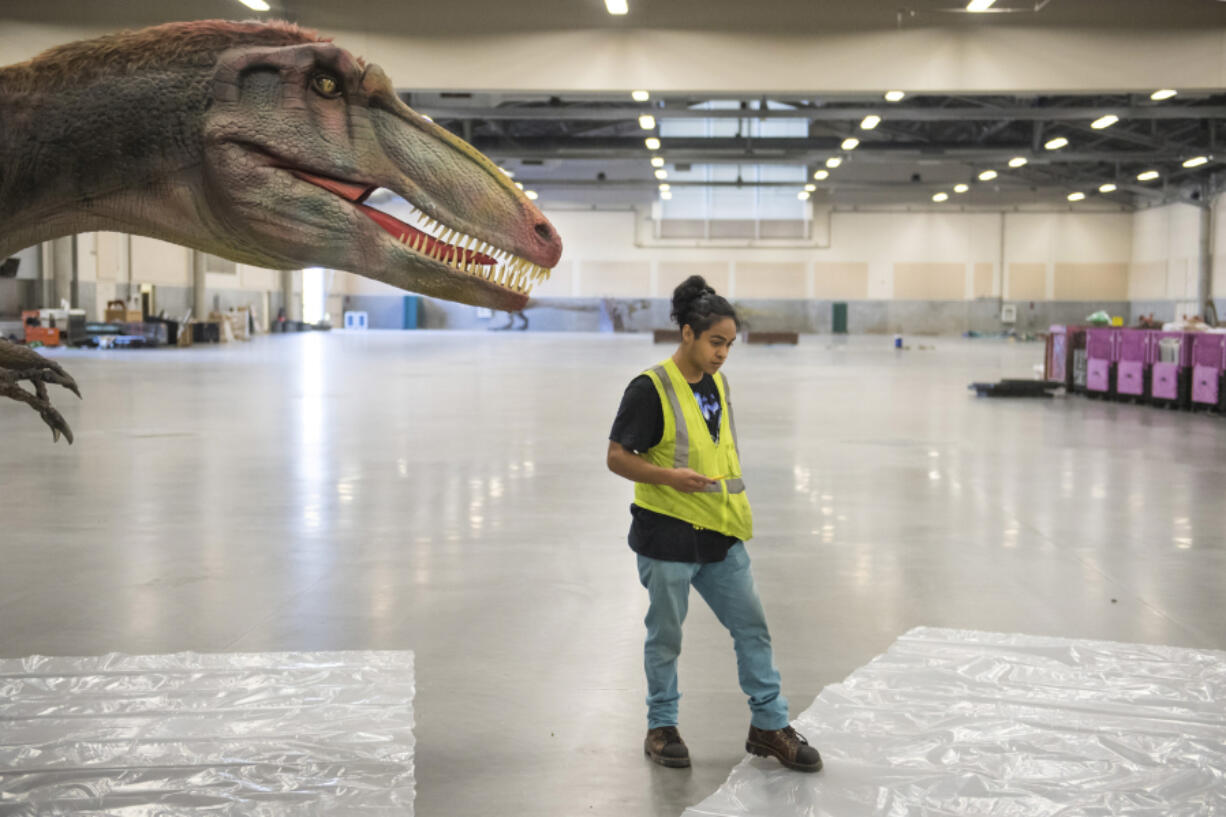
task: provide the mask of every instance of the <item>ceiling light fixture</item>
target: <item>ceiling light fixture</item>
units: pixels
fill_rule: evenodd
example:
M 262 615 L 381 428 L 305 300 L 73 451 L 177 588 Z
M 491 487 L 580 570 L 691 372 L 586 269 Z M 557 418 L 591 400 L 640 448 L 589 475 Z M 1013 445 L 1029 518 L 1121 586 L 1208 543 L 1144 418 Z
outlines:
M 898 90 L 892 90 L 885 93 L 884 97 L 887 102 L 895 103 L 901 101 L 905 96 L 905 92 Z
M 1083 200 L 1086 198 L 1086 194 L 1083 192 L 1074 192 L 1067 195 L 1068 201 L 1074 202 Z
M 804 186 L 804 190 L 810 192 L 815 192 L 817 188 L 816 184 L 809 183 Z
M 651 166 L 654 168 L 662 168 L 665 163 L 663 158 L 658 156 L 653 156 L 650 161 Z
M 658 189 L 662 192 L 670 191 L 672 186 L 668 183 L 662 183 L 658 185 Z
M 663 169 L 658 169 L 654 171 L 655 178 L 662 180 L 668 177 L 667 171 Z
M 1048 150 L 1057 150 L 1069 145 L 1069 140 L 1064 137 L 1056 137 L 1046 142 L 1044 146 Z
M 995 2 L 995 0 L 970 0 L 966 7 L 966 11 L 971 12 L 987 12 Z
M 801 191 L 797 193 L 797 198 L 802 201 L 810 199 L 810 193 L 806 191 Z
M 511 179 L 515 175 L 513 171 L 505 167 L 499 166 L 499 170 Z
M 1102 193 L 1109 193 L 1114 192 L 1119 188 L 1113 183 L 1105 183 L 1099 186 L 1099 191 Z
M 819 181 L 825 180 L 830 176 L 829 171 L 824 169 L 820 169 L 814 172 L 814 178 Z
M 1095 129 L 1105 129 L 1115 124 L 1119 121 L 1119 117 L 1113 114 L 1107 114 L 1097 119 L 1091 123 L 1091 127 Z
M 1148 170 L 1137 175 L 1137 180 L 1142 181 L 1151 181 L 1160 177 L 1159 171 L 1155 170 Z
M 631 92 L 632 100 L 636 102 L 647 102 L 651 96 L 647 90 L 635 90 Z
M 628 4 L 627 0 L 605 0 L 605 3 L 608 13 L 612 15 L 624 15 L 628 13 Z
M 655 128 L 656 124 L 655 117 L 647 113 L 639 116 L 638 121 L 641 129 L 646 130 L 651 130 Z
M 932 200 L 939 203 L 942 202 L 947 201 L 949 197 L 947 193 L 943 192 L 938 192 L 932 196 Z
M 969 188 L 969 184 L 961 183 L 956 185 L 955 185 L 953 189 L 955 193 L 960 194 L 968 192 Z
M 854 137 L 850 137 L 843 140 L 841 144 L 841 148 L 846 151 L 851 151 L 856 149 L 860 145 L 860 140 Z
M 1019 168 L 1026 165 L 1028 162 L 1028 158 L 1018 156 L 1011 159 L 1008 164 L 1010 168 Z
M 1172 98 L 1177 95 L 1177 91 L 1173 89 L 1160 89 L 1152 93 L 1150 98 L 1155 101 L 1163 101 Z
M 987 169 L 978 174 L 978 178 L 982 181 L 990 181 L 998 177 L 996 170 Z
M 526 197 L 530 200 L 538 200 L 538 195 L 536 191 L 530 189 L 524 191 Z
M 842 162 L 842 157 L 832 157 L 826 160 L 826 166 L 832 169 L 836 168 L 840 166 Z
M 673 194 L 669 191 L 660 191 L 660 198 L 663 200 L 671 200 Z
M 1182 163 L 1182 166 L 1186 168 L 1191 168 L 1200 166 L 1205 164 L 1209 161 L 1208 157 L 1202 155 L 1188 159 Z
M 877 127 L 877 126 L 881 121 L 881 117 L 877 115 L 868 115 L 861 122 L 860 127 L 865 130 L 871 130 Z
M 645 145 L 647 149 L 655 151 L 660 149 L 661 144 L 659 139 L 655 137 L 649 137 L 645 139 Z
M 522 182 L 514 182 L 515 186 L 520 190 L 524 190 L 524 186 Z
M 266 12 L 270 10 L 269 4 L 263 0 L 239 0 L 242 4 L 255 11 Z

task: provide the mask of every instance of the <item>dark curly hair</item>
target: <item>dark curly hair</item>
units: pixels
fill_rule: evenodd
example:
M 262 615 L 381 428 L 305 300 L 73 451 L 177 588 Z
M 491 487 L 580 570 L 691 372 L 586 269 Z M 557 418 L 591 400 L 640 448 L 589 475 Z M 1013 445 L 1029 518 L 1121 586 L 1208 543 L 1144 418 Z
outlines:
M 720 319 L 725 317 L 732 318 L 739 330 L 740 322 L 735 309 L 725 298 L 717 294 L 701 276 L 693 275 L 682 282 L 673 292 L 671 317 L 679 327 L 690 326 L 697 338 Z

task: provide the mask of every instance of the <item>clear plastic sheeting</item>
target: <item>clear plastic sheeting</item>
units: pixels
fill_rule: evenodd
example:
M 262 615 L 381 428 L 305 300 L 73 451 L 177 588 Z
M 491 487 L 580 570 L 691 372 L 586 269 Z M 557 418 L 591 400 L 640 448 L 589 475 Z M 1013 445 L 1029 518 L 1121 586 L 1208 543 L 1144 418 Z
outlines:
M 280 817 L 284 815 L 413 815 L 413 656 L 411 652 L 312 652 L 308 653 L 121 655 L 82 658 L 40 657 L 0 660 L 0 815 L 119 815 L 137 817 L 202 814 L 224 817 Z
M 716 794 L 686 811 L 683 817 L 944 817 L 949 814 L 1003 817 L 1207 817 L 1226 814 L 1226 652 L 918 627 L 841 683 L 827 687 L 793 725 L 822 752 L 826 769 L 815 775 L 784 770 L 776 761 L 750 758 L 739 764 Z

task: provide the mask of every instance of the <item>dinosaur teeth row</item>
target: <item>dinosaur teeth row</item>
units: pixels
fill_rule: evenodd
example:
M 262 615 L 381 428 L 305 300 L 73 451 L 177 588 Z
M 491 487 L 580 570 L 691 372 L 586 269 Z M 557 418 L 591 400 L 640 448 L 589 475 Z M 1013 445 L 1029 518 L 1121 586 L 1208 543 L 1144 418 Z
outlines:
M 423 254 L 458 271 L 466 273 L 527 295 L 538 282 L 549 277 L 550 270 L 535 264 L 477 238 L 447 227 L 419 211 L 417 220 L 434 235 L 419 233 L 401 235 L 401 242 L 417 253 Z M 473 259 L 477 253 L 495 259 L 498 263 L 491 265 L 478 263 Z

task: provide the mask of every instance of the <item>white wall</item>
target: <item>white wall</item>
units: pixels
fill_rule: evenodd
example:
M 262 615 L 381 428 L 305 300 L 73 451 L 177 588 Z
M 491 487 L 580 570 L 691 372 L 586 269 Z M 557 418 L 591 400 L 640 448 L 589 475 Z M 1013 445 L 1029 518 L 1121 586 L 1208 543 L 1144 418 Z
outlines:
M 1014 300 L 1127 300 L 1132 215 L 1124 213 L 1074 213 L 816 212 L 814 242 L 723 242 L 719 247 L 653 241 L 646 213 L 631 211 L 583 211 L 551 210 L 546 213 L 562 236 L 565 248 L 559 268 L 533 294 L 540 297 L 667 297 L 678 282 L 692 273 L 702 274 L 721 292 L 735 298 L 813 298 L 833 300 L 965 300 L 1003 295 Z M 336 288 L 347 294 L 395 294 L 398 290 L 348 274 L 338 275 Z M 1024 283 L 1032 265 L 1037 271 L 1038 290 L 1011 288 L 1008 273 L 1016 273 L 1014 284 Z M 1002 238 L 1006 267 L 1002 276 Z
M 1177 312 L 1196 312 L 1197 283 L 1200 259 L 1200 211 L 1195 205 L 1173 204 L 1136 212 L 1133 216 L 1132 247 L 1129 294 L 1130 299 L 1136 301 L 1172 300 L 1178 302 Z
M 1186 90 L 1216 89 L 1226 85 L 1226 41 L 1220 30 L 1140 31 L 1106 28 L 1074 30 L 982 26 L 953 29 L 930 27 L 905 30 L 798 35 L 614 28 L 530 33 L 471 32 L 450 36 L 428 31 L 417 37 L 395 37 L 363 32 L 326 30 L 339 46 L 380 65 L 400 88 L 563 91 L 651 89 L 661 91 L 797 92 L 802 93 L 876 91 L 899 87 L 912 92 L 1112 92 L 1170 87 Z M 105 29 L 37 24 L 0 19 L 0 65 L 25 60 L 53 45 L 105 33 Z
M 815 212 L 814 239 L 807 242 L 725 242 L 721 247 L 654 241 L 647 211 L 547 211 L 566 243 L 563 258 L 550 280 L 533 291 L 538 297 L 668 297 L 675 285 L 690 274 L 702 274 L 721 292 L 735 298 L 854 300 L 969 300 L 979 297 L 1001 297 L 1014 301 L 1195 301 L 1200 217 L 1195 206 L 1172 205 L 1133 213 L 1023 212 L 1013 213 L 887 212 Z M 120 284 L 192 287 L 191 250 L 139 235 L 129 238 L 115 233 L 89 233 L 78 239 L 78 275 L 82 282 L 96 282 L 98 312 Z M 239 264 L 235 275 L 208 274 L 209 290 L 279 291 L 278 272 Z M 329 310 L 339 314 L 339 298 L 345 295 L 401 295 L 400 289 L 340 271 L 331 280 Z M 1214 217 L 1216 246 L 1226 247 L 1226 217 L 1220 205 Z M 1226 295 L 1226 259 L 1215 259 L 1215 294 Z

